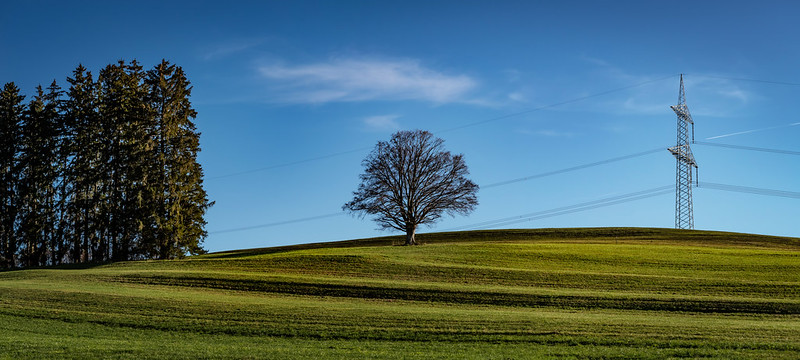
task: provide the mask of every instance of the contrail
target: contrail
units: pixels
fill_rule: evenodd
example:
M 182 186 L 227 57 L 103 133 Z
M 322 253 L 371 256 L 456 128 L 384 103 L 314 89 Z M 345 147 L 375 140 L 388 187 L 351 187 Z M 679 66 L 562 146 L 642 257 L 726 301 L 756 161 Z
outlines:
M 795 126 L 800 125 L 800 122 L 797 122 L 786 125 L 775 126 L 763 128 L 748 130 L 732 133 L 715 136 L 706 138 L 706 140 L 710 140 L 738 135 L 769 130 L 787 127 Z

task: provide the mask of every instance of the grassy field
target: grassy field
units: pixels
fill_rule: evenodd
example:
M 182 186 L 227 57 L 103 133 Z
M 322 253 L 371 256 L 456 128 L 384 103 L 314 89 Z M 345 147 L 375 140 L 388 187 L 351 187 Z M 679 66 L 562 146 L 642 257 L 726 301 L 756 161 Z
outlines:
M 174 261 L 125 262 L 87 268 L 34 269 L 0 272 L 0 359 L 83 358 L 319 358 L 477 359 L 590 358 L 800 358 L 800 239 L 727 233 L 657 229 L 602 228 L 486 231 L 419 235 L 424 246 L 395 246 L 401 238 L 385 238 L 217 253 Z

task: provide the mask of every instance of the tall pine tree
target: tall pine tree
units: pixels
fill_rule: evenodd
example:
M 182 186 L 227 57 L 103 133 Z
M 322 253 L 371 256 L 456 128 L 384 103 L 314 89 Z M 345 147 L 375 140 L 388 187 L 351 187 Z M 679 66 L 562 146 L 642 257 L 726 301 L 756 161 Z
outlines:
M 24 98 L 15 84 L 11 82 L 4 85 L 3 89 L 0 93 L 0 269 L 15 267 L 18 249 L 17 230 L 16 226 L 19 202 L 18 195 L 19 172 L 18 157 L 21 146 L 21 129 L 25 107 L 23 103 Z
M 18 235 L 22 245 L 21 261 L 27 266 L 41 266 L 57 262 L 59 244 L 55 244 L 57 197 L 56 183 L 58 179 L 57 167 L 59 138 L 58 127 L 60 123 L 57 100 L 60 95 L 57 86 L 51 86 L 50 92 L 45 93 L 41 86 L 37 86 L 37 93 L 28 105 L 23 122 L 21 142 L 19 191 L 20 201 L 19 211 L 20 221 Z
M 99 136 L 101 132 L 97 111 L 97 86 L 89 72 L 80 64 L 67 80 L 70 85 L 64 105 L 65 110 L 64 121 L 66 128 L 70 130 L 70 142 L 64 142 L 65 150 L 72 158 L 70 165 L 64 175 L 65 181 L 71 185 L 71 194 L 67 204 L 68 218 L 73 226 L 70 251 L 71 262 L 86 262 L 94 260 L 92 256 L 96 251 L 101 231 L 99 226 L 101 198 L 100 187 L 103 178 L 100 163 L 102 147 Z
M 150 95 L 148 99 L 155 122 L 155 166 L 152 170 L 154 177 L 148 187 L 149 193 L 154 205 L 151 256 L 163 259 L 178 258 L 188 253 L 195 254 L 204 252 L 201 246 L 203 240 L 206 236 L 204 214 L 211 205 L 203 186 L 203 170 L 197 161 L 200 135 L 193 121 L 198 113 L 191 107 L 190 97 L 192 88 L 182 68 L 171 64 L 163 59 L 156 67 L 148 72 L 146 81 Z
M 100 252 L 104 258 L 115 261 L 131 259 L 137 252 L 137 238 L 141 235 L 142 220 L 146 205 L 144 197 L 147 172 L 143 170 L 148 164 L 152 141 L 149 111 L 145 101 L 146 89 L 143 83 L 144 73 L 141 66 L 135 60 L 127 64 L 121 59 L 116 65 L 109 65 L 100 72 L 99 79 L 100 86 L 99 115 L 103 125 L 100 133 L 103 144 L 102 152 L 105 178 L 110 180 L 105 182 L 102 190 L 105 196 L 103 213 L 107 214 L 105 229 L 106 233 L 101 238 Z
M 63 110 L 63 102 L 62 97 L 64 93 L 54 80 L 48 88 L 45 98 L 52 124 L 52 139 L 54 150 L 52 159 L 54 188 L 53 199 L 54 208 L 53 233 L 50 240 L 49 251 L 50 259 L 48 264 L 57 265 L 68 260 L 70 245 L 67 240 L 72 237 L 73 226 L 68 218 L 68 205 L 72 190 L 72 185 L 66 176 L 69 171 L 73 157 L 71 151 L 72 129 L 69 123 L 65 121 Z

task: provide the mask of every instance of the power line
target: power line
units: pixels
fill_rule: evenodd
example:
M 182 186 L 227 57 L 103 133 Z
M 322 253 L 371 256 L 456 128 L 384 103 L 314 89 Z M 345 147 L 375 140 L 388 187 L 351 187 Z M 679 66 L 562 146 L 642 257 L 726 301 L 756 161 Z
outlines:
M 234 232 L 249 230 L 253 229 L 270 227 L 289 224 L 309 221 L 332 217 L 345 215 L 345 212 L 339 212 L 335 213 L 332 213 L 303 218 L 289 220 L 256 225 L 243 227 L 220 230 L 214 231 L 210 231 L 209 234 L 214 234 Z
M 585 203 L 502 219 L 498 219 L 471 225 L 449 229 L 444 231 L 474 228 L 478 226 L 488 225 L 497 226 L 561 215 L 597 208 L 659 195 L 670 191 L 658 191 L 662 188 L 653 189 Z M 565 173 L 625 160 L 663 151 L 663 147 L 653 149 L 566 168 L 494 183 L 482 186 L 482 189 L 497 187 Z M 795 198 L 800 197 L 799 193 L 711 183 L 703 182 L 702 185 L 707 188 L 721 190 L 763 195 L 788 197 Z M 344 215 L 342 212 L 338 212 L 309 217 L 242 227 L 209 232 L 214 234 L 243 231 L 310 221 Z M 705 142 L 696 142 L 696 144 L 746 150 L 795 155 L 800 155 L 800 151 L 796 151 L 755 147 Z M 311 161 L 325 157 L 320 157 L 296 162 L 277 165 L 265 169 L 291 165 L 298 163 Z M 363 148 L 326 156 L 328 157 L 368 149 Z M 624 199 L 635 195 L 635 198 Z M 250 171 L 259 171 L 259 169 Z
M 671 189 L 672 185 L 665 186 L 617 196 L 573 205 L 547 210 L 489 221 L 448 229 L 443 231 L 448 231 L 472 229 L 483 229 L 493 227 L 510 225 L 517 223 L 564 215 L 625 203 L 648 198 L 672 193 Z M 701 182 L 699 187 L 711 189 L 760 195 L 800 199 L 800 192 L 731 185 L 705 182 Z
M 547 210 L 524 214 L 498 219 L 447 229 L 442 231 L 449 231 L 470 229 L 491 227 L 511 224 L 521 222 L 569 214 L 623 203 L 642 199 L 660 195 L 667 194 L 672 192 L 673 184 L 625 194 L 582 203 L 565 206 Z
M 705 182 L 700 182 L 698 188 L 705 188 L 726 191 L 752 194 L 770 196 L 790 198 L 800 199 L 800 192 L 787 191 L 783 190 L 778 190 L 754 187 L 739 186 L 733 185 L 715 183 Z
M 800 151 L 786 150 L 767 148 L 756 147 L 726 144 L 717 143 L 701 142 L 694 143 L 700 145 L 711 146 L 729 148 L 735 149 L 755 151 L 775 153 L 785 154 L 792 155 L 800 155 Z
M 511 180 L 494 183 L 481 187 L 482 189 L 502 186 L 510 184 L 569 172 L 619 161 L 625 160 L 653 153 L 663 151 L 663 147 L 660 148 L 599 161 L 558 170 L 548 172 Z M 211 234 L 234 232 L 289 224 L 309 221 L 336 216 L 345 214 L 341 212 L 339 213 L 333 213 L 303 218 L 257 225 L 228 229 L 209 232 Z
M 664 186 L 625 194 L 582 203 L 565 206 L 547 210 L 534 212 L 446 229 L 441 231 L 453 231 L 470 229 L 494 227 L 564 215 L 620 204 L 671 193 L 672 184 Z M 698 188 L 744 193 L 767 196 L 800 199 L 800 192 L 741 186 L 708 182 L 700 182 Z M 214 234 L 243 231 L 309 221 L 345 215 L 344 211 L 327 214 L 290 220 L 208 232 Z
M 709 75 L 693 75 L 692 76 L 711 78 L 738 81 L 754 82 L 763 83 L 782 85 L 795 86 L 800 86 L 800 83 L 787 82 L 767 80 L 756 79 L 744 78 L 729 77 Z
M 320 156 L 286 163 L 285 163 L 259 168 L 223 175 L 211 177 L 207 178 L 207 180 L 211 180 L 231 177 L 263 171 L 305 163 L 329 158 L 352 153 L 359 152 L 371 149 L 373 147 L 365 147 L 346 151 Z
M 642 86 L 648 84 L 669 79 L 678 75 L 674 74 L 668 76 L 638 83 L 597 93 L 551 104 L 536 108 L 484 120 L 474 122 L 455 127 L 439 130 L 438 133 L 444 133 L 501 120 L 526 114 L 580 101 Z M 364 147 L 356 149 L 324 155 L 285 163 L 279 164 L 216 176 L 206 178 L 206 180 L 213 180 L 238 176 L 284 167 L 320 160 L 371 149 L 373 147 Z
M 533 175 L 515 179 L 493 183 L 487 185 L 481 186 L 481 189 L 489 188 L 506 185 L 518 182 L 526 181 L 543 177 L 555 175 L 587 168 L 611 163 L 629 159 L 663 151 L 666 147 L 661 147 L 654 149 L 645 151 L 623 156 L 608 159 L 576 166 Z
M 639 196 L 623 200 L 601 204 L 593 206 L 555 213 L 543 215 L 515 221 L 511 221 L 492 225 L 492 227 L 505 226 L 517 223 L 542 219 L 552 217 L 564 215 L 600 208 L 634 201 L 657 196 L 669 194 L 673 193 L 673 190 L 666 190 L 658 192 Z

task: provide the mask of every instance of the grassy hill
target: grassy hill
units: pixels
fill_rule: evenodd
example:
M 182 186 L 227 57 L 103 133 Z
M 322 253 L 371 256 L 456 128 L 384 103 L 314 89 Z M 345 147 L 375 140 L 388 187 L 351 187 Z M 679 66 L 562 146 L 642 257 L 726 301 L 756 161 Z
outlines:
M 403 239 L 392 237 L 223 252 L 173 261 L 125 262 L 87 268 L 36 269 L 0 272 L 0 358 L 355 358 L 611 358 L 715 357 L 720 358 L 797 358 L 800 353 L 800 239 L 729 233 L 659 229 L 601 228 L 479 231 L 419 235 L 424 246 L 397 246 Z

